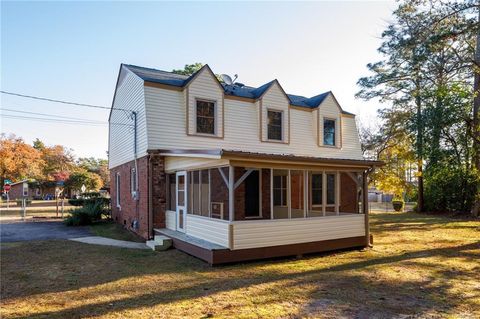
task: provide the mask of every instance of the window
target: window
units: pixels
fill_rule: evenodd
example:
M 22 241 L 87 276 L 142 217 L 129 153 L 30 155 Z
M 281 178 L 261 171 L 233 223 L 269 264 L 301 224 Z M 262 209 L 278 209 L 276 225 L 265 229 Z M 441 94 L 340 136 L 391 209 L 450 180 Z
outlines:
M 174 211 L 176 211 L 176 174 L 169 174 L 168 177 L 168 183 L 167 189 L 168 197 L 167 206 L 167 210 Z
M 323 133 L 323 143 L 324 145 L 335 146 L 335 120 L 327 119 L 324 120 Z
M 315 206 L 316 205 L 322 205 L 322 173 L 312 173 L 311 176 L 311 204 Z
M 282 112 L 280 111 L 276 111 L 268 110 L 268 139 L 271 140 L 276 140 L 281 141 L 282 139 Z
M 327 190 L 327 205 L 334 204 L 335 204 L 335 174 L 327 174 L 327 186 L 326 184 Z
M 120 187 L 121 187 L 120 182 L 120 175 L 118 172 L 115 176 L 115 181 L 116 199 L 116 205 L 119 209 L 120 207 L 121 194 Z
M 135 168 L 131 168 L 130 175 L 130 190 L 133 198 L 136 198 L 137 193 L 137 181 L 136 172 Z
M 196 132 L 202 134 L 208 134 L 215 135 L 215 102 L 206 101 L 200 100 L 196 100 Z

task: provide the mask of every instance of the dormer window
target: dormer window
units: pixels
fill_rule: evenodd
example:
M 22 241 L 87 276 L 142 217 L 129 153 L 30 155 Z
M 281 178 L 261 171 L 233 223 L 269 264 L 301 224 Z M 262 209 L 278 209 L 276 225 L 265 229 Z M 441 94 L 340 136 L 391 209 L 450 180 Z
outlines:
M 329 146 L 335 146 L 335 127 L 336 121 L 331 119 L 324 119 L 323 128 L 323 144 Z
M 211 101 L 200 100 L 196 100 L 196 133 L 202 134 L 215 135 L 215 102 Z
M 268 110 L 268 139 L 271 140 L 282 141 L 282 117 L 283 113 L 282 111 Z

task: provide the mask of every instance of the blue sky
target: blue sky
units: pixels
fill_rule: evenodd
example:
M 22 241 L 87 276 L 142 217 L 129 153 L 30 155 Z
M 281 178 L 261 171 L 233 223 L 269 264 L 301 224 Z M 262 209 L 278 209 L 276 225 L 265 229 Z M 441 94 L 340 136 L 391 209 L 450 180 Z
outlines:
M 379 106 L 377 102 L 363 102 L 354 98 L 358 78 L 367 74 L 365 65 L 378 59 L 379 38 L 395 6 L 395 2 L 313 2 L 299 3 L 277 2 L 176 2 L 1 2 L 1 88 L 5 91 L 98 105 L 110 106 L 120 62 L 168 70 L 195 62 L 208 63 L 216 73 L 239 74 L 238 81 L 253 86 L 260 85 L 277 78 L 288 93 L 309 96 L 332 90 L 345 110 L 356 113 L 362 121 L 370 121 Z M 29 142 L 38 137 L 48 144 L 62 144 L 72 148 L 77 156 L 107 157 L 108 129 L 106 125 L 98 126 L 75 125 L 6 118 L 12 112 L 3 110 L 0 124 L 2 133 L 14 133 Z M 4 108 L 98 121 L 108 121 L 108 111 L 43 102 L 2 95 L 0 106 Z M 15 113 L 22 116 L 39 116 Z

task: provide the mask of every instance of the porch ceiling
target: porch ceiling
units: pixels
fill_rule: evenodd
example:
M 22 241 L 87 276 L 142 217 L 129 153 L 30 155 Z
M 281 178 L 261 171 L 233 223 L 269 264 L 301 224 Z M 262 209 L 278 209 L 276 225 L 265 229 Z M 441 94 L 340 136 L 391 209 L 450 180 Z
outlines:
M 155 153 L 166 156 L 175 156 L 220 159 L 226 159 L 232 161 L 238 161 L 257 162 L 299 165 L 313 165 L 318 166 L 320 165 L 334 167 L 343 167 L 366 168 L 382 166 L 385 164 L 381 161 L 378 161 L 351 159 L 343 159 L 320 157 L 301 156 L 292 154 L 283 154 L 263 153 L 221 149 L 203 149 L 184 150 L 175 149 L 171 150 L 165 150 L 149 151 L 149 153 Z

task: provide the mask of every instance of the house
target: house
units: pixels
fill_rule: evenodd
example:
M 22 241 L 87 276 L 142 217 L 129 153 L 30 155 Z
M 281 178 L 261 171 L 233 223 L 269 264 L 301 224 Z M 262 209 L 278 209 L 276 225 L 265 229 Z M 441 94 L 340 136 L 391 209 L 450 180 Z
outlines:
M 34 199 L 53 199 L 55 195 L 55 182 L 45 182 L 41 183 L 36 181 L 32 179 L 27 179 L 11 184 L 11 188 L 9 192 L 9 199 L 14 200 L 23 198 Z
M 228 85 L 219 81 L 207 64 L 191 77 L 132 65 L 121 64 L 109 119 L 109 166 L 111 174 L 112 217 L 148 240 L 160 235 L 172 238 L 175 247 L 213 264 L 309 253 L 369 245 L 367 173 L 381 162 L 363 160 L 354 115 L 343 110 L 330 91 L 310 98 L 286 93 L 278 81 L 274 80 L 259 87 L 251 87 L 239 83 Z

